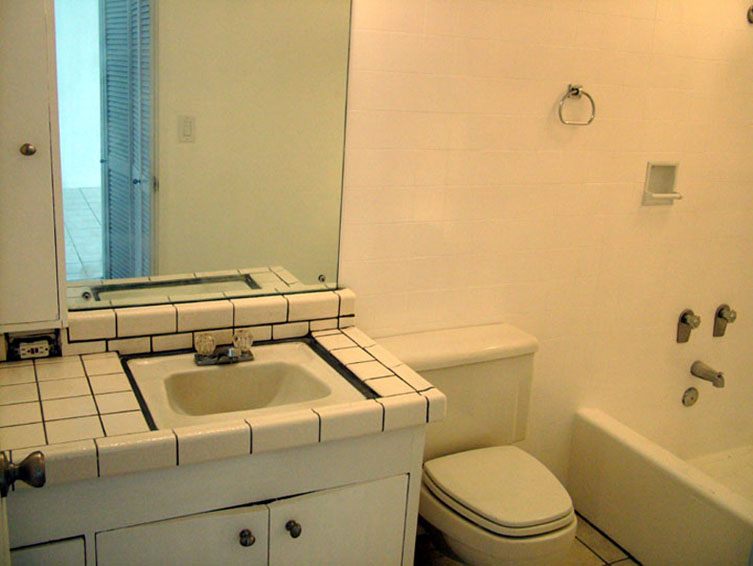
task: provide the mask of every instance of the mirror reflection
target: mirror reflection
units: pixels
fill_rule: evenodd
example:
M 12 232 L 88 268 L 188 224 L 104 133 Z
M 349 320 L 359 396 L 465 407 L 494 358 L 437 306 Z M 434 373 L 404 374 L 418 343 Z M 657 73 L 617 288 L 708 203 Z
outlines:
M 348 54 L 350 1 L 344 0 L 55 0 L 59 104 L 68 281 L 72 288 L 82 280 L 137 278 L 136 283 L 170 280 L 189 281 L 171 286 L 169 293 L 147 291 L 148 302 L 173 300 L 176 287 L 189 293 L 190 279 L 224 277 L 242 270 L 241 281 L 257 272 L 254 285 L 232 282 L 231 294 L 277 292 L 279 286 L 265 283 L 336 284 Z M 74 289 L 70 307 L 102 306 L 99 296 L 82 299 Z M 114 281 L 105 282 L 114 301 L 127 301 Z M 226 292 L 212 280 L 212 292 Z

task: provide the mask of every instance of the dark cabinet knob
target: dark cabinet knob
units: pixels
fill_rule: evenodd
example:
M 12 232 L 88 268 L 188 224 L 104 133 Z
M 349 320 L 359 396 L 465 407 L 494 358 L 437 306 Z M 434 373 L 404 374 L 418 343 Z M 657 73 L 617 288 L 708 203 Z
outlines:
M 252 546 L 256 540 L 252 533 L 249 529 L 243 529 L 239 534 L 239 541 L 242 546 L 247 547 Z
M 302 532 L 302 528 L 300 524 L 294 520 L 291 520 L 286 523 L 285 528 L 290 534 L 291 538 L 298 538 Z
M 16 465 L 8 460 L 4 452 L 0 453 L 0 496 L 6 497 L 11 486 L 19 479 L 33 487 L 42 487 L 45 483 L 45 464 L 43 452 L 35 451 L 28 455 L 21 463 Z
M 37 151 L 37 149 L 33 144 L 29 143 L 24 143 L 19 149 L 20 153 L 25 156 L 30 156 L 34 155 Z

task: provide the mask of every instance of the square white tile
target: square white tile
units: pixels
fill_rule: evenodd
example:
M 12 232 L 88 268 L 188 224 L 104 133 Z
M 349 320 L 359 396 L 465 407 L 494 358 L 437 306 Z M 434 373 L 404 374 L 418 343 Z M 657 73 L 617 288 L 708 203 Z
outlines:
M 46 400 L 42 400 L 42 408 L 44 412 L 44 417 L 46 422 L 62 419 L 97 415 L 97 409 L 92 398 L 89 394 L 88 396 Z
M 400 395 L 406 393 L 411 393 L 415 391 L 401 380 L 394 376 L 390 377 L 385 377 L 368 380 L 367 385 L 379 395 L 379 396 L 384 397 L 395 395 Z
M 13 363 L 0 364 L 0 386 L 21 384 L 24 383 L 33 383 L 35 380 L 35 373 L 33 364 L 14 365 Z
M 165 336 L 152 336 L 152 351 L 157 352 L 193 348 L 193 333 L 188 332 L 188 333 L 164 335 Z
M 24 403 L 36 401 L 39 399 L 36 383 L 24 383 L 26 384 L 10 385 L 0 387 L 0 405 L 6 405 L 18 403 Z
M 337 317 L 339 310 L 339 298 L 334 292 L 328 291 L 322 292 L 294 294 L 286 295 L 289 305 L 288 321 L 299 321 L 317 319 L 323 319 Z
M 270 297 L 262 297 L 234 299 L 231 301 L 235 309 L 235 315 L 234 326 L 249 326 L 287 322 L 287 314 L 288 304 L 284 297 L 280 296 L 272 296 Z
M 132 411 L 140 411 L 140 407 L 134 394 L 130 391 L 119 392 L 95 395 L 96 404 L 101 414 L 105 414 Z
M 217 329 L 231 327 L 233 326 L 233 306 L 229 300 L 219 300 L 215 301 L 210 301 L 186 303 L 177 304 L 178 318 L 178 332 L 182 332 L 194 330 Z
M 179 466 L 206 461 L 243 455 L 251 454 L 251 429 L 248 423 L 244 421 L 237 422 L 219 422 L 175 429 L 178 440 L 178 446 Z
M 407 394 L 381 398 L 377 401 L 383 405 L 385 411 L 384 420 L 384 430 L 386 431 L 424 424 L 427 422 L 427 415 L 428 405 L 425 398 L 416 393 L 409 393 Z
M 64 336 L 61 341 L 62 343 L 62 352 L 64 356 L 71 356 L 104 352 L 107 350 L 107 342 L 103 340 L 80 342 L 76 342 L 70 343 Z
M 352 340 L 343 334 L 339 333 L 340 334 L 322 335 L 316 336 L 316 341 L 322 345 L 326 350 L 332 351 L 343 348 L 354 348 L 357 344 Z
M 45 424 L 48 440 L 50 444 L 68 442 L 102 437 L 104 433 L 102 429 L 99 417 L 95 416 L 84 417 L 60 420 L 49 422 Z
M 354 327 L 343 330 L 343 333 L 349 337 L 362 347 L 367 348 L 373 346 L 377 343 L 371 338 L 359 329 Z
M 82 396 L 91 395 L 88 381 L 86 377 L 78 377 L 69 379 L 41 382 L 39 384 L 39 393 L 42 400 L 46 400 Z
M 301 337 L 309 333 L 309 326 L 308 322 L 294 322 L 296 323 L 278 324 L 273 326 L 272 334 L 274 340 Z
M 389 368 L 393 369 L 403 364 L 402 362 L 382 346 L 377 344 L 368 348 L 367 351 L 377 360 Z
M 73 357 L 67 357 L 52 359 L 46 362 L 39 361 L 35 363 L 37 378 L 40 382 L 77 377 L 81 377 L 85 375 L 84 369 L 81 360 L 77 355 Z
M 28 451 L 41 450 L 45 458 L 45 486 L 97 478 L 97 458 L 95 442 L 91 439 L 58 444 L 32 447 Z
M 82 356 L 83 365 L 88 376 L 120 373 L 124 371 L 117 353 L 113 352 L 107 352 L 107 353 L 87 355 Z
M 310 323 L 310 328 L 312 332 L 317 331 L 333 329 L 338 329 L 338 318 L 331 318 L 333 319 L 312 320 Z
M 116 374 L 96 375 L 88 377 L 93 392 L 96 396 L 105 393 L 111 393 L 123 391 L 131 391 L 131 386 L 125 373 L 120 372 Z
M 122 355 L 143 353 L 147 353 L 151 351 L 151 342 L 150 337 L 139 337 L 137 338 L 129 338 L 113 340 L 108 340 L 108 351 L 113 352 L 117 352 Z
M 323 442 L 366 435 L 381 432 L 383 421 L 383 407 L 373 400 L 365 400 L 359 402 L 316 408 L 315 412 L 320 416 L 320 441 Z
M 40 406 L 39 402 L 32 402 L 30 403 L 21 403 L 10 405 L 4 405 L 0 406 L 0 427 L 12 426 L 40 422 L 42 421 Z
M 346 348 L 333 350 L 331 353 L 342 363 L 346 365 L 362 362 L 369 362 L 375 359 L 365 350 L 359 347 L 353 347 L 351 348 Z
M 310 410 L 304 410 L 281 414 L 274 414 L 247 418 L 246 422 L 252 427 L 252 452 L 257 453 L 319 443 L 319 416 Z
M 172 467 L 177 465 L 177 449 L 176 438 L 172 430 L 162 430 L 96 439 L 96 443 L 98 448 L 100 477 L 113 476 L 132 472 Z
M 105 430 L 106 436 L 112 436 L 145 432 L 150 431 L 144 417 L 140 411 L 131 411 L 122 413 L 106 414 L 101 416 Z
M 144 307 L 120 308 L 115 310 L 117 321 L 117 331 L 118 337 L 140 336 L 156 334 L 165 334 L 177 332 L 177 313 L 175 305 L 157 305 Z
M 0 445 L 5 450 L 13 450 L 46 444 L 44 429 L 42 423 L 35 423 L 33 424 L 21 425 L 9 427 L 4 427 L 0 428 Z
M 44 464 L 45 486 L 56 485 L 63 483 L 93 479 L 97 477 L 97 450 L 92 439 L 28 447 L 24 451 L 24 455 L 39 450 L 44 454 Z M 21 485 L 26 486 L 23 482 L 17 482 L 16 489 Z
M 392 369 L 400 378 L 417 391 L 426 391 L 434 386 L 426 380 L 411 368 L 405 364 Z
M 368 361 L 366 362 L 360 362 L 348 365 L 348 369 L 352 371 L 357 377 L 363 381 L 382 377 L 386 377 L 394 375 L 392 371 L 379 362 L 375 361 Z
M 339 296 L 340 301 L 339 308 L 339 316 L 355 315 L 355 310 L 356 294 L 350 289 L 338 289 L 334 292 Z
M 423 396 L 427 398 L 429 404 L 428 411 L 428 422 L 435 422 L 443 420 L 446 416 L 447 406 L 447 400 L 445 395 L 435 388 L 430 389 L 419 393 Z
M 114 338 L 116 335 L 116 326 L 114 309 L 99 309 L 98 310 L 76 311 L 72 311 L 68 313 L 68 333 L 70 341 L 91 340 L 96 340 L 106 338 Z

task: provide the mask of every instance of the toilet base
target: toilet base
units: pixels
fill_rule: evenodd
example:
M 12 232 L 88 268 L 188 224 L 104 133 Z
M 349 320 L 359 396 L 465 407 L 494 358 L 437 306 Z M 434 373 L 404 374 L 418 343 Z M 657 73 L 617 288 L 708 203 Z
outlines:
M 422 485 L 419 511 L 423 519 L 432 527 L 432 534 L 441 536 L 447 547 L 463 562 L 472 566 L 551 566 L 565 562 L 574 539 L 577 522 L 574 516 L 571 523 L 553 532 L 527 537 L 508 537 L 492 533 L 479 527 L 453 511 L 437 499 L 426 487 Z

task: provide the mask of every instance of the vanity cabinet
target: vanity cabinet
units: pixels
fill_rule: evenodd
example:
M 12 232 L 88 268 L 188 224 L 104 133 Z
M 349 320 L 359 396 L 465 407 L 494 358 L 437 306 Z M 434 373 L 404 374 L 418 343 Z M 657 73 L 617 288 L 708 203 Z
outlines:
M 281 566 L 300 565 L 343 566 L 412 566 L 416 532 L 425 424 L 398 430 L 250 455 L 58 484 L 47 485 L 40 489 L 19 488 L 7 498 L 11 548 L 20 549 L 76 538 L 84 542 L 86 565 L 151 564 L 235 564 Z M 30 564 L 57 564 L 56 560 L 39 560 Z
M 408 484 L 407 474 L 278 500 L 269 503 L 246 506 L 96 533 L 97 566 L 109 566 L 137 564 L 211 564 L 259 566 L 281 566 L 295 564 L 320 565 L 369 565 L 380 566 L 401 563 Z

